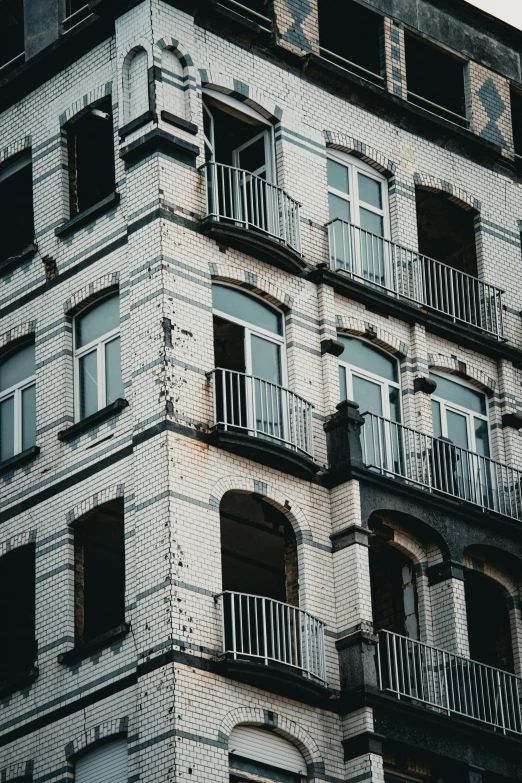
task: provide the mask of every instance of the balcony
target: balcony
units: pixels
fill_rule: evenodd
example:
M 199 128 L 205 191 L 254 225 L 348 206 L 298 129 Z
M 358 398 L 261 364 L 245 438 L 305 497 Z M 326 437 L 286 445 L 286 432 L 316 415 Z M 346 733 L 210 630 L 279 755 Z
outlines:
M 281 386 L 257 377 L 231 370 L 219 368 L 208 374 L 212 389 L 214 408 L 211 440 L 221 447 L 292 474 L 311 478 L 319 468 L 313 461 L 312 405 L 301 397 Z
M 246 170 L 215 162 L 210 162 L 203 165 L 200 170 L 204 171 L 207 197 L 207 213 L 204 219 L 202 230 L 217 240 L 293 273 L 300 273 L 306 266 L 301 254 L 300 220 L 300 204 L 292 198 L 281 188 Z
M 332 270 L 388 295 L 407 300 L 420 307 L 429 309 L 453 322 L 470 326 L 499 340 L 503 338 L 503 315 L 502 290 L 459 270 L 378 236 L 340 219 L 334 219 L 327 224 L 329 240 L 330 264 Z
M 522 472 L 502 463 L 454 445 L 446 439 L 439 439 L 369 412 L 362 414 L 365 422 L 361 430 L 362 459 L 364 465 L 385 475 L 420 487 L 431 492 L 440 493 L 477 506 L 484 512 L 492 511 L 517 520 L 522 520 Z
M 380 631 L 377 649 L 378 686 L 381 690 L 396 695 L 399 699 L 407 698 L 448 715 L 458 715 L 478 721 L 504 733 L 522 734 L 522 678 L 518 676 L 466 658 L 387 631 Z
M 220 609 L 223 645 L 222 656 L 224 660 L 245 663 L 244 671 L 252 671 L 252 664 L 273 669 L 273 675 L 285 679 L 295 676 L 309 680 L 312 685 L 326 686 L 324 634 L 324 623 L 300 608 L 265 597 L 235 592 L 227 591 L 217 597 Z M 262 673 L 257 669 L 257 676 L 263 678 L 270 676 L 265 669 Z

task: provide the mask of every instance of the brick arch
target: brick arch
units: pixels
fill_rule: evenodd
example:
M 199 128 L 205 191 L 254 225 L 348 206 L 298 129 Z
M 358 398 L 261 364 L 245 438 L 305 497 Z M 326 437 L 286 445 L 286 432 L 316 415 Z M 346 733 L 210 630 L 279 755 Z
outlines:
M 297 723 L 282 713 L 273 713 L 274 718 L 269 722 L 266 717 L 267 710 L 262 708 L 246 707 L 240 707 L 229 712 L 222 721 L 218 731 L 218 736 L 220 743 L 228 745 L 229 736 L 234 727 L 240 725 L 247 725 L 263 727 L 270 727 L 273 731 L 293 744 L 301 751 L 308 766 L 313 768 L 312 775 L 314 771 L 324 771 L 324 762 L 316 742 L 309 733 Z
M 293 298 L 281 288 L 275 285 L 267 278 L 232 265 L 223 265 L 210 262 L 209 267 L 212 280 L 232 283 L 260 296 L 273 305 L 283 310 L 289 310 L 293 305 Z
M 103 505 L 113 500 L 124 497 L 125 484 L 118 484 L 104 489 L 85 499 L 71 509 L 66 512 L 66 521 L 69 526 L 80 518 L 87 514 L 95 508 Z
M 60 126 L 64 125 L 72 118 L 86 111 L 93 104 L 105 97 L 112 94 L 112 90 L 113 84 L 111 80 L 94 88 L 88 93 L 79 98 L 61 113 L 59 118 Z
M 385 156 L 385 154 L 362 141 L 357 140 L 350 136 L 341 132 L 326 130 L 323 132 L 327 148 L 336 149 L 355 156 L 363 161 L 378 171 L 388 178 L 392 177 L 396 174 L 397 168 L 397 164 Z
M 14 326 L 6 332 L 0 335 L 0 355 L 15 347 L 17 343 L 21 343 L 30 337 L 35 335 L 37 320 L 31 320 Z
M 467 210 L 473 209 L 480 213 L 481 207 L 481 202 L 470 194 L 464 189 L 445 180 L 434 176 L 420 173 L 415 173 L 413 176 L 414 182 L 416 186 L 434 192 L 443 192 L 447 194 L 450 200 Z
M 520 595 L 519 583 L 510 577 L 502 570 L 490 562 L 481 554 L 476 555 L 472 552 L 465 550 L 462 559 L 462 565 L 471 570 L 478 571 L 491 579 L 499 585 L 505 594 L 518 602 Z M 476 561 L 480 561 L 480 564 Z
M 300 534 L 299 538 L 305 538 L 309 541 L 313 540 L 311 529 L 305 514 L 295 502 L 287 497 L 285 493 L 268 483 L 247 476 L 229 475 L 218 480 L 212 489 L 209 499 L 209 504 L 217 513 L 224 494 L 231 491 L 248 494 L 253 493 L 260 495 L 286 516 L 295 532 Z
M 87 752 L 108 739 L 127 733 L 128 727 L 128 717 L 116 718 L 94 726 L 84 730 L 65 746 L 65 754 L 67 759 L 71 760 L 78 755 L 82 753 Z
M 149 43 L 144 39 L 139 39 L 130 46 L 125 48 L 126 53 L 123 56 L 123 60 L 121 74 L 121 95 L 122 95 L 120 116 L 123 123 L 136 117 L 131 117 L 130 104 L 131 100 L 130 77 L 130 66 L 135 57 L 141 52 L 145 52 L 147 59 L 147 63 L 145 75 L 145 79 L 148 83 L 148 69 L 152 63 L 152 57 L 150 51 Z M 147 106 L 142 107 L 147 110 L 149 106 L 148 89 L 147 85 L 147 97 L 146 102 Z
M 103 276 L 85 286 L 71 295 L 63 304 L 63 309 L 65 313 L 71 316 L 103 294 L 117 289 L 119 285 L 119 272 L 114 272 Z
M 354 317 L 345 317 L 340 315 L 336 315 L 336 324 L 337 330 L 351 335 L 365 337 L 374 344 L 391 353 L 398 358 L 405 358 L 408 354 L 408 345 L 402 341 L 393 334 L 381 328 L 370 323 Z
M 467 379 L 471 383 L 489 394 L 494 394 L 497 390 L 497 384 L 495 380 L 490 378 L 480 369 L 467 361 L 463 362 L 451 356 L 440 354 L 430 354 L 428 356 L 428 365 L 430 369 L 443 371 L 452 374 L 456 374 Z
M 10 158 L 32 148 L 32 139 L 31 135 L 27 135 L 14 141 L 0 149 L 0 166 Z
M 207 87 L 231 96 L 249 106 L 270 122 L 279 122 L 283 114 L 283 109 L 277 105 L 271 97 L 258 89 L 235 78 L 229 74 L 202 69 L 198 69 L 202 86 Z
M 0 542 L 0 557 L 20 547 L 28 545 L 36 542 L 37 532 L 36 530 L 27 530 L 21 532 L 10 538 Z
M 33 774 L 34 764 L 34 759 L 16 762 L 4 768 L 0 768 L 0 779 L 2 783 L 10 781 L 15 781 L 19 779 L 31 779 Z
M 174 53 L 178 59 L 183 70 L 186 80 L 184 87 L 185 105 L 185 115 L 184 119 L 194 122 L 196 115 L 193 93 L 197 88 L 199 84 L 199 74 L 195 67 L 191 56 L 185 47 L 175 38 L 165 36 L 156 41 L 155 47 L 160 51 L 160 57 L 154 56 L 155 63 L 162 69 L 163 65 L 161 54 L 166 49 Z

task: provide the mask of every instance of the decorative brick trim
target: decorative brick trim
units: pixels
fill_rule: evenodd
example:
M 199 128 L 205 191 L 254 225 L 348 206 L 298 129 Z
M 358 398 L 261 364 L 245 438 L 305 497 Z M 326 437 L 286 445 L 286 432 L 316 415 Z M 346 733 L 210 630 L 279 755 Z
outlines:
M 336 315 L 336 324 L 337 330 L 343 332 L 357 336 L 362 336 L 367 338 L 373 343 L 399 358 L 407 357 L 409 349 L 408 345 L 392 334 L 381 328 L 370 323 L 354 317 L 344 317 L 340 315 Z
M 196 80 L 196 72 L 193 61 L 189 53 L 183 45 L 176 39 L 166 36 L 156 41 L 155 46 L 161 50 L 170 49 L 177 55 L 183 68 L 186 68 L 188 72 L 194 76 L 194 80 Z
M 31 150 L 32 140 L 31 135 L 27 135 L 0 149 L 0 166 L 6 162 L 10 158 L 26 150 Z
M 14 763 L 4 768 L 0 768 L 0 780 L 4 783 L 8 783 L 8 781 L 20 779 L 27 779 L 32 778 L 34 766 L 34 760 L 30 760 L 22 761 Z
M 219 265 L 215 263 L 210 263 L 209 267 L 212 280 L 218 280 L 224 282 L 229 282 L 246 289 L 260 296 L 270 303 L 287 312 L 293 305 L 293 299 L 282 289 L 272 283 L 269 279 L 234 266 L 228 265 Z
M 78 99 L 61 113 L 59 117 L 60 126 L 64 125 L 74 117 L 77 117 L 83 113 L 95 103 L 99 101 L 103 98 L 112 94 L 112 81 L 108 81 L 92 90 Z
M 270 97 L 255 87 L 246 84 L 228 74 L 203 69 L 199 69 L 202 86 L 208 87 L 214 90 L 231 96 L 249 106 L 271 122 L 279 122 L 283 114 L 283 109 L 276 104 Z
M 89 304 L 104 293 L 108 293 L 111 289 L 116 289 L 119 285 L 119 272 L 115 272 L 105 275 L 84 287 L 70 296 L 63 304 L 63 308 L 64 312 L 71 316 Z
M 17 548 L 36 542 L 37 532 L 36 530 L 28 530 L 19 533 L 8 539 L 0 542 L 0 557 L 12 551 Z
M 462 558 L 462 565 L 466 568 L 480 572 L 492 579 L 501 587 L 505 594 L 518 603 L 520 596 L 519 588 L 517 582 L 502 571 L 498 567 L 483 559 L 482 554 L 478 557 L 471 553 L 465 552 Z
M 443 192 L 448 194 L 450 200 L 467 210 L 473 209 L 479 212 L 481 211 L 481 202 L 462 188 L 455 185 L 447 181 L 430 175 L 419 173 L 415 173 L 413 177 L 415 185 L 429 191 L 436 192 Z
M 318 747 L 314 739 L 297 723 L 283 714 L 277 712 L 277 728 L 273 729 L 275 733 L 283 737 L 298 747 L 308 765 L 314 764 L 317 771 L 320 767 L 324 772 L 324 763 Z M 274 722 L 267 722 L 267 710 L 262 708 L 240 707 L 229 712 L 222 721 L 218 731 L 220 741 L 228 742 L 231 731 L 235 726 L 243 724 L 264 727 L 273 726 Z
M 6 332 L 0 335 L 0 353 L 3 353 L 11 348 L 11 343 L 14 343 L 35 335 L 37 320 L 31 320 L 13 327 Z
M 435 370 L 439 369 L 452 374 L 456 374 L 466 378 L 472 383 L 481 389 L 491 394 L 497 392 L 497 384 L 495 380 L 490 378 L 481 370 L 468 361 L 463 362 L 451 356 L 440 354 L 430 354 L 428 356 L 428 367 Z
M 327 147 L 345 152 L 351 154 L 367 163 L 381 173 L 388 177 L 395 176 L 397 169 L 397 164 L 386 157 L 386 155 L 365 143 L 354 138 L 346 134 L 340 132 L 324 130 L 324 135 Z
M 85 499 L 66 513 L 66 521 L 68 526 L 94 509 L 118 498 L 124 498 L 125 484 L 118 484 L 104 489 Z
M 65 755 L 68 760 L 72 759 L 79 754 L 84 752 L 111 737 L 115 737 L 122 734 L 126 734 L 128 729 L 128 717 L 121 717 L 103 723 L 85 730 L 71 741 L 65 746 Z

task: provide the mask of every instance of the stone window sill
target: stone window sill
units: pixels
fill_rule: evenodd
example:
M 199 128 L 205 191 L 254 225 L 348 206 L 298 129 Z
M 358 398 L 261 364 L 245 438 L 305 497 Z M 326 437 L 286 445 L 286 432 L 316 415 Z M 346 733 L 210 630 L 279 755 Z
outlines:
M 76 646 L 72 649 L 64 653 L 58 654 L 58 662 L 66 666 L 71 666 L 101 650 L 110 646 L 116 642 L 124 638 L 130 631 L 130 623 L 124 622 L 115 628 L 85 643 Z
M 117 398 L 113 403 L 72 425 L 65 429 L 58 432 L 58 439 L 63 442 L 69 442 L 85 432 L 93 428 L 102 422 L 118 414 L 123 409 L 128 406 L 128 400 L 121 398 Z
M 97 218 L 113 209 L 119 204 L 120 198 L 119 193 L 114 192 L 105 198 L 64 223 L 55 229 L 55 235 L 60 238 L 66 237 L 87 225 L 91 223 Z
M 0 462 L 0 474 L 2 474 L 25 464 L 38 456 L 40 452 L 40 448 L 37 446 L 33 446 L 17 454 L 10 458 Z
M 6 258 L 0 261 L 0 276 L 6 274 L 14 268 L 22 265 L 25 261 L 29 260 L 34 256 L 38 249 L 36 243 L 29 243 L 26 247 L 16 254 Z

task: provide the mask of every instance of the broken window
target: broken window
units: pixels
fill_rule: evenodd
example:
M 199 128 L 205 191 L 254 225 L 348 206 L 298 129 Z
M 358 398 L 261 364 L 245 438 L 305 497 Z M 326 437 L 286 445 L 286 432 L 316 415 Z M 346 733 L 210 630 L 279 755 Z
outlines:
M 85 211 L 113 193 L 115 188 L 114 140 L 111 97 L 107 97 L 88 109 L 77 118 L 70 121 L 66 127 L 68 156 L 70 213 L 71 217 Z
M 474 222 L 476 211 L 471 208 L 467 209 L 452 201 L 444 192 L 432 192 L 420 187 L 416 187 L 416 203 L 419 253 L 477 278 L 477 259 Z M 427 296 L 431 289 L 428 285 Z
M 513 139 L 514 151 L 516 155 L 522 157 L 522 94 L 512 89 L 511 94 L 511 111 L 512 121 Z
M 467 571 L 465 577 L 465 593 L 470 659 L 510 672 L 514 671 L 511 627 L 506 595 L 501 587 L 493 580 L 478 571 Z
M 34 242 L 33 192 L 31 156 L 25 154 L 12 161 L 4 168 L 0 169 L 0 203 L 3 207 L 0 211 L 0 235 L 2 239 L 0 246 L 0 262 L 20 254 Z
M 15 63 L 22 59 L 25 45 L 24 40 L 24 23 L 23 0 L 0 0 L 0 69 L 4 67 Z M 0 199 L 1 203 L 5 202 Z
M 78 314 L 74 320 L 75 386 L 75 417 L 77 421 L 85 418 L 119 399 L 124 397 L 121 369 L 119 299 L 118 294 L 112 294 L 95 303 Z
M 34 446 L 36 442 L 36 407 L 35 392 L 36 388 L 35 365 L 35 351 L 33 342 L 8 355 L 0 364 L 0 463 Z
M 0 680 L 10 679 L 26 672 L 32 668 L 36 659 L 35 622 L 35 551 L 33 543 L 13 549 L 0 558 L 0 625 L 4 642 L 0 647 Z
M 356 2 L 349 0 L 339 3 L 334 0 L 319 0 L 319 30 L 321 54 L 336 64 L 378 84 L 384 83 L 381 74 L 383 64 L 382 44 L 383 32 L 383 17 Z
M 74 524 L 75 558 L 75 639 L 77 645 L 91 641 L 123 624 L 125 620 L 125 566 L 123 500 L 117 500 L 98 508 Z
M 463 62 L 444 51 L 412 35 L 405 33 L 405 51 L 408 98 L 410 102 L 414 103 L 428 111 L 456 124 L 467 127 L 465 100 Z
M 415 640 L 419 640 L 419 626 L 417 610 L 417 594 L 416 579 L 413 561 L 389 544 L 385 536 L 381 535 L 379 523 L 373 525 L 374 535 L 370 536 L 369 560 L 374 631 L 386 630 Z

